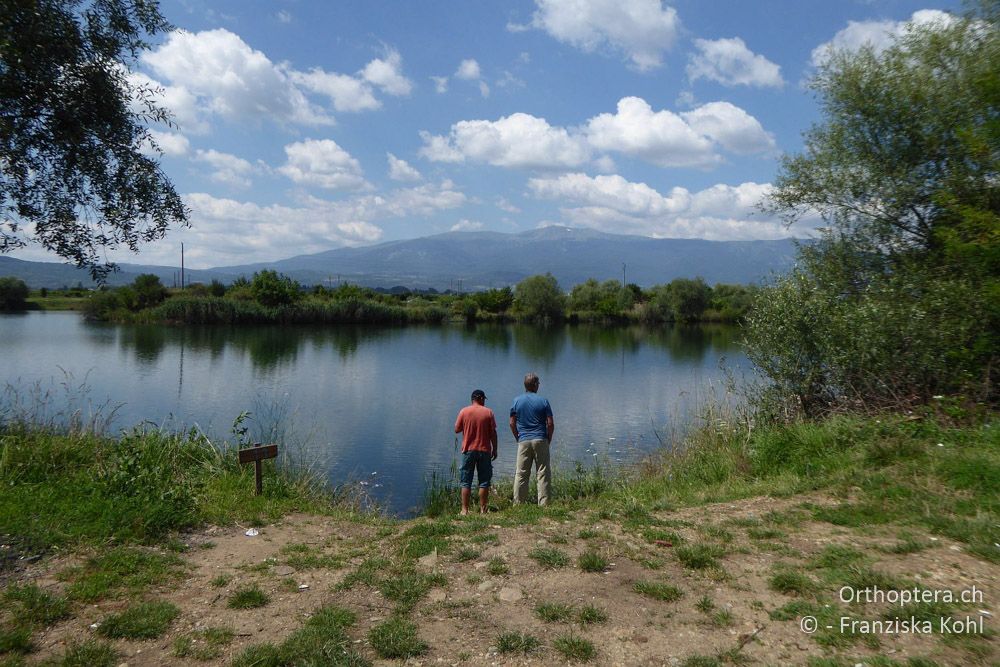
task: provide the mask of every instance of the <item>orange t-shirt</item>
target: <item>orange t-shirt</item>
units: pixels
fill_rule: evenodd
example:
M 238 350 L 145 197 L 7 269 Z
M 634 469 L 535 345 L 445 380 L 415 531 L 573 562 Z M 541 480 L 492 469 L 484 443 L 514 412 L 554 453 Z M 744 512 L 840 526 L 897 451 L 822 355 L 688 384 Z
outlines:
M 455 425 L 455 432 L 463 432 L 463 439 L 462 452 L 475 451 L 492 452 L 492 436 L 496 431 L 496 423 L 494 413 L 490 408 L 476 404 L 472 404 L 460 410 Z

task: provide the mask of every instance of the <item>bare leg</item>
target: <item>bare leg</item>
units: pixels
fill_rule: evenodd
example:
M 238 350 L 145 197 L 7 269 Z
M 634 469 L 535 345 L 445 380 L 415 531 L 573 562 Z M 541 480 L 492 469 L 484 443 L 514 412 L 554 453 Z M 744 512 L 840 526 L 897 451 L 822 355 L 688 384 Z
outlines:
M 488 501 L 489 491 L 489 487 L 479 488 L 479 492 L 480 514 L 487 514 Z
M 463 487 L 461 490 L 461 505 L 462 503 L 461 515 L 469 515 L 469 506 L 471 494 L 471 489 Z

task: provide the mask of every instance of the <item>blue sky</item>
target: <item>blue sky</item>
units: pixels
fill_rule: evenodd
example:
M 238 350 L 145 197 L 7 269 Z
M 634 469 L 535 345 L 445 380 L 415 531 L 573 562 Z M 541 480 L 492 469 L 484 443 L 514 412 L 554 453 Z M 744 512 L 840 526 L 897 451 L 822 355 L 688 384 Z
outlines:
M 775 175 L 781 153 L 801 150 L 801 134 L 819 117 L 814 96 L 804 85 L 827 49 L 886 45 L 907 20 L 934 21 L 958 6 L 905 0 L 769 1 L 554 0 L 480 1 L 294 0 L 248 1 L 162 0 L 161 10 L 179 30 L 162 38 L 140 58 L 133 77 L 163 89 L 162 103 L 174 113 L 176 127 L 155 127 L 164 169 L 190 205 L 192 225 L 134 255 L 111 253 L 112 260 L 176 265 L 183 240 L 189 266 L 198 268 L 280 259 L 299 254 L 458 230 L 523 231 L 552 223 L 657 237 L 763 239 L 808 234 L 808 223 L 788 229 L 755 209 Z M 44 258 L 36 249 L 15 254 L 24 259 Z

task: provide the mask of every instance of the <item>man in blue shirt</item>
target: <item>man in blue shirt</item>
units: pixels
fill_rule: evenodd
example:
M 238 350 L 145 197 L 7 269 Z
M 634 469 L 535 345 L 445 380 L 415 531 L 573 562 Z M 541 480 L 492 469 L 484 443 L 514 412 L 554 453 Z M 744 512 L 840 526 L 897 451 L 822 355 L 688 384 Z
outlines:
M 551 475 L 549 449 L 554 431 L 554 423 L 553 414 L 548 400 L 536 394 L 541 383 L 536 373 L 527 373 L 524 379 L 525 393 L 515 398 L 510 411 L 510 428 L 518 445 L 514 485 L 514 504 L 526 502 L 532 466 L 535 465 L 539 507 L 547 505 L 551 482 Z

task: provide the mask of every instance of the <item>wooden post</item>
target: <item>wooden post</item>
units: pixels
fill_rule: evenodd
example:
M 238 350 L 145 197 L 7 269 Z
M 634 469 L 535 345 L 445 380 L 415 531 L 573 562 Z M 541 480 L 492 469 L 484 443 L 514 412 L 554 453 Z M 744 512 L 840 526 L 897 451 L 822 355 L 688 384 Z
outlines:
M 262 464 L 263 460 L 277 457 L 277 445 L 258 445 L 253 447 L 239 450 L 239 460 L 240 464 L 245 464 L 253 461 L 255 468 L 255 495 L 259 496 L 262 492 Z

